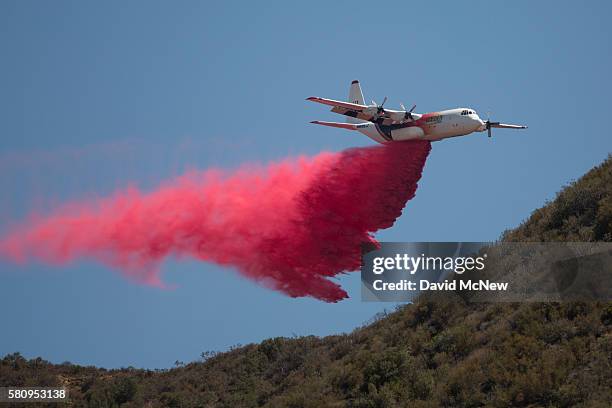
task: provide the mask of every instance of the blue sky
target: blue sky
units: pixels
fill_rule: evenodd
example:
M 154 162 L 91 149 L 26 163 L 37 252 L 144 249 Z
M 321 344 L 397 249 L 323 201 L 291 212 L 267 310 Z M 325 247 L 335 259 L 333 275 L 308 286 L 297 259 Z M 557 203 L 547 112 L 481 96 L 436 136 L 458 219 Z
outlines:
M 466 105 L 483 115 L 490 109 L 493 119 L 530 125 L 526 132 L 497 130 L 490 141 L 482 134 L 435 143 L 416 196 L 394 227 L 377 235 L 386 241 L 479 241 L 495 239 L 554 196 L 561 187 L 604 159 L 612 147 L 609 130 L 604 127 L 610 111 L 611 31 L 607 18 L 612 10 L 609 2 L 445 2 L 187 2 L 148 2 L 6 1 L 0 2 L 0 135 L 0 228 L 6 229 L 33 210 L 45 211 L 68 199 L 101 196 L 132 184 L 145 190 L 188 169 L 212 167 L 233 168 L 245 162 L 265 162 L 291 156 L 372 144 L 360 134 L 309 125 L 310 119 L 339 120 L 323 107 L 304 101 L 310 95 L 345 99 L 351 79 L 360 79 L 367 100 L 389 97 L 388 107 L 417 103 L 417 113 Z M 358 273 L 349 274 L 340 280 L 353 298 L 335 305 L 309 299 L 291 299 L 239 277 L 233 270 L 199 262 L 170 260 L 163 265 L 165 281 L 179 286 L 172 291 L 133 285 L 108 268 L 86 260 L 63 268 L 38 264 L 19 266 L 0 261 L 0 304 L 3 326 L 0 336 L 0 355 L 18 350 L 28 357 L 105 366 L 170 367 L 175 360 L 192 361 L 204 350 L 221 350 L 274 336 L 319 335 L 350 331 L 390 305 L 360 302 Z

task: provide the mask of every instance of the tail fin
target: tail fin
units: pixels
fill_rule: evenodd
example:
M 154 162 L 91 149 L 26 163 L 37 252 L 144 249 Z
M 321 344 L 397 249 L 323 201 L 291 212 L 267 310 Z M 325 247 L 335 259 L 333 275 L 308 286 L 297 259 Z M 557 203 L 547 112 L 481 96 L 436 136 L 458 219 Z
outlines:
M 358 80 L 354 80 L 351 84 L 349 92 L 348 102 L 358 104 L 365 105 L 363 94 Z M 347 117 L 347 123 L 365 123 L 366 121 L 359 119 L 351 117 Z

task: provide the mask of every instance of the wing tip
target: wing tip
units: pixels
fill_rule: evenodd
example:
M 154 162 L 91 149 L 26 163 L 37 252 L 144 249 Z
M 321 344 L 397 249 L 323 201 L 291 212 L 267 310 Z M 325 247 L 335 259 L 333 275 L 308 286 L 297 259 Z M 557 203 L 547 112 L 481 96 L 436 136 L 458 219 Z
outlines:
M 338 128 L 341 128 L 349 130 L 358 130 L 356 124 L 346 123 L 336 122 L 332 122 L 320 121 L 316 120 L 309 123 L 314 124 L 326 126 Z

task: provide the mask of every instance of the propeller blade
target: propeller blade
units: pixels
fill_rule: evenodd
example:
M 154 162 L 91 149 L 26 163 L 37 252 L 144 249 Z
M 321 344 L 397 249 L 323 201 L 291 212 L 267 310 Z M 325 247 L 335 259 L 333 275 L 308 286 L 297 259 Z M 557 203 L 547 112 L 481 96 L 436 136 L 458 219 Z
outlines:
M 412 111 L 415 109 L 416 105 L 416 104 L 412 106 L 413 107 L 409 110 L 407 110 L 403 104 L 402 102 L 400 105 L 400 106 L 403 111 L 405 111 L 404 118 L 407 119 L 414 120 L 413 116 L 412 115 Z
M 381 105 L 380 104 L 381 109 L 386 102 L 388 98 L 386 97 L 388 96 L 385 96 L 383 101 Z
M 492 134 L 491 127 L 488 127 L 487 129 L 488 133 L 488 137 L 491 138 Z

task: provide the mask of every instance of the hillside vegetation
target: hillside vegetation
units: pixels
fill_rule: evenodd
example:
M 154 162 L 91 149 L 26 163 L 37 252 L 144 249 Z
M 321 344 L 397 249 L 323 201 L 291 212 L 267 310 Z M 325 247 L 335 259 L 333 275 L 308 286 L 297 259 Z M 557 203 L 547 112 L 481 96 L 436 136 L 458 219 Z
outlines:
M 134 369 L 109 370 L 68 364 L 54 365 L 40 359 L 26 360 L 18 354 L 7 355 L 0 362 L 0 385 L 65 386 L 69 388 L 73 406 L 112 407 L 401 407 L 612 407 L 612 303 L 544 303 L 500 304 L 471 303 L 447 297 L 422 296 L 413 304 L 404 306 L 349 334 L 323 337 L 274 338 L 221 353 L 203 353 L 202 360 L 168 370 L 155 371 Z M 563 189 L 552 202 L 537 210 L 518 228 L 504 233 L 502 239 L 509 241 L 612 241 L 612 160 L 610 156 L 606 161 Z

